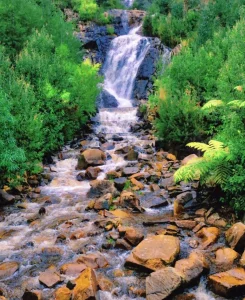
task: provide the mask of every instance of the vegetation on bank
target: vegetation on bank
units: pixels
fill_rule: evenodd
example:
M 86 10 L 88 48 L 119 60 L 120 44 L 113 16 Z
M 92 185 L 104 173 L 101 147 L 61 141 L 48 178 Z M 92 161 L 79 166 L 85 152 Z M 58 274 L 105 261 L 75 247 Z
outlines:
M 82 62 L 81 44 L 75 37 L 73 33 L 74 29 L 72 24 L 66 22 L 62 13 L 50 0 L 10 0 L 0 6 L 0 55 L 1 59 L 0 68 L 0 84 L 1 88 L 0 99 L 0 186 L 7 181 L 13 185 L 26 175 L 39 171 L 38 167 L 45 154 L 51 153 L 73 137 L 95 111 L 95 102 L 99 91 L 97 86 L 101 79 L 97 74 L 99 66 L 93 65 L 88 61 Z
M 245 13 L 245 0 L 212 1 L 194 0 L 154 0 L 154 1 L 144 22 L 144 29 L 146 34 L 159 36 L 163 43 L 171 47 L 177 47 L 179 53 L 173 56 L 170 64 L 164 74 L 158 76 L 155 83 L 157 89 L 150 99 L 151 104 L 158 107 L 158 112 L 155 124 L 157 134 L 163 141 L 165 147 L 183 149 L 188 142 L 202 142 L 202 144 L 190 144 L 204 153 L 202 161 L 193 162 L 178 173 L 177 180 L 186 179 L 192 179 L 196 176 L 200 176 L 204 183 L 211 185 L 217 184 L 221 187 L 223 200 L 227 201 L 238 210 L 245 210 L 245 107 L 242 103 L 245 99 L 244 81 L 245 61 L 245 23 L 244 19 Z M 207 152 L 209 140 L 215 140 L 219 146 Z

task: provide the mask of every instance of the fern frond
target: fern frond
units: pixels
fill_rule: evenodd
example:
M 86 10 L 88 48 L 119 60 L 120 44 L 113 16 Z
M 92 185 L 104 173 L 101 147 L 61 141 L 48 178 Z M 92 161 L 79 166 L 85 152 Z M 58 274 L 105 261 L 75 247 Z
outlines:
M 234 100 L 229 102 L 228 101 L 227 105 L 235 107 L 240 108 L 241 106 L 244 102 L 245 101 L 239 100 Z
M 216 140 L 210 140 L 208 144 L 209 144 L 211 149 L 215 150 L 219 150 L 224 148 L 224 146 L 225 148 L 224 143 L 221 142 Z
M 202 108 L 202 110 L 208 110 L 212 108 L 219 107 L 224 105 L 224 102 L 222 100 L 218 100 L 214 99 L 215 100 L 211 100 L 209 101 L 205 104 L 204 105 Z
M 211 149 L 210 146 L 204 143 L 196 142 L 192 142 L 187 144 L 188 147 L 196 149 L 201 151 L 204 152 Z

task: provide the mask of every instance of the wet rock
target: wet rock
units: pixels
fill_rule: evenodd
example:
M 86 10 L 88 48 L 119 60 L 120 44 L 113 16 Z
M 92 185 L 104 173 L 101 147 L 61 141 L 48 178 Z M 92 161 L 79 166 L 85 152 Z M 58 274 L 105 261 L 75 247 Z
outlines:
M 149 300 L 160 300 L 165 299 L 169 296 L 177 289 L 181 286 L 182 280 L 182 278 L 178 272 L 174 268 L 170 267 L 166 267 L 166 268 L 157 271 L 150 274 L 151 275 L 146 278 L 146 299 Z
M 137 167 L 125 167 L 123 170 L 123 175 L 128 177 L 129 176 L 130 176 L 139 172 L 139 168 Z
M 122 177 L 114 179 L 114 183 L 116 188 L 120 191 L 122 191 L 125 186 L 126 182 L 127 182 L 127 178 L 125 177 Z
M 207 225 L 203 222 L 198 223 L 193 229 L 194 234 L 195 233 L 202 229 L 202 228 L 206 226 Z
M 197 300 L 196 296 L 193 294 L 181 294 L 183 295 L 178 295 L 173 298 L 173 300 Z
M 171 176 L 171 177 L 163 179 L 163 177 L 159 182 L 159 186 L 166 189 L 171 186 L 174 186 L 175 184 L 173 176 Z
M 90 268 L 86 268 L 76 280 L 76 285 L 73 291 L 73 300 L 91 300 L 96 299 L 96 293 L 98 289 L 98 285 L 94 271 Z
M 192 192 L 185 192 L 180 194 L 176 197 L 176 201 L 182 205 L 184 205 L 188 202 L 196 198 L 196 194 L 193 190 Z
M 81 272 L 85 270 L 87 266 L 85 264 L 79 263 L 67 263 L 63 265 L 62 265 L 60 269 L 60 273 L 63 274 L 65 274 L 69 276 L 78 276 Z
M 129 228 L 126 230 L 125 237 L 125 238 L 131 245 L 136 246 L 144 239 L 144 234 L 143 236 L 142 232 L 137 229 L 133 228 Z
M 51 268 L 50 268 L 45 271 L 46 272 L 41 272 L 39 276 L 39 281 L 47 287 L 50 288 L 54 287 L 54 286 L 62 281 L 60 276 L 55 269 Z
M 136 187 L 140 190 L 144 189 L 144 184 L 134 178 L 131 178 L 130 180 L 132 185 Z
M 213 213 L 215 214 L 211 214 L 206 220 L 206 223 L 210 225 L 221 227 L 226 227 L 227 225 L 227 224 L 226 220 L 220 217 L 218 213 Z
M 151 193 L 147 192 L 140 196 L 140 201 L 141 205 L 145 208 L 156 208 L 169 205 L 168 204 L 168 202 L 166 198 L 162 196 L 161 195 L 160 193 L 156 192 Z
M 115 248 L 117 248 L 125 250 L 131 250 L 132 248 L 132 247 L 126 240 L 122 239 L 119 239 L 116 241 Z
M 164 235 L 158 235 L 156 236 L 152 236 L 145 239 L 135 248 L 127 259 L 125 266 L 140 268 L 147 269 L 153 271 L 160 269 L 172 263 L 173 263 L 180 251 L 180 243 L 178 238 L 176 237 Z
M 245 293 L 245 270 L 242 268 L 235 268 L 225 272 L 219 273 L 209 276 L 209 284 L 212 290 L 217 294 L 226 297 L 234 297 L 237 295 L 241 296 L 241 295 Z
M 86 170 L 85 175 L 87 179 L 96 179 L 101 171 L 102 170 L 98 167 L 88 167 Z
M 118 107 L 118 102 L 116 98 L 108 92 L 106 90 L 102 90 L 98 98 L 99 106 L 105 108 L 113 108 Z
M 197 222 L 193 220 L 178 220 L 176 222 L 175 220 L 175 224 L 180 228 L 187 229 L 192 229 L 196 226 Z
M 100 252 L 96 252 L 96 253 L 85 254 L 78 257 L 77 261 L 79 263 L 85 264 L 88 267 L 92 269 L 103 268 L 107 267 L 109 264 L 107 260 L 105 258 Z
M 12 203 L 15 199 L 15 197 L 14 196 L 9 194 L 5 191 L 1 189 L 0 190 L 0 205 L 4 205 Z
M 245 224 L 244 224 L 241 222 L 234 224 L 231 228 L 227 230 L 225 234 L 226 236 L 226 240 L 232 249 L 236 250 L 237 252 L 241 253 L 244 251 L 245 243 Z
M 138 159 L 138 154 L 139 156 L 138 152 L 133 149 L 131 149 L 125 156 L 124 158 L 129 161 L 134 161 Z
M 86 237 L 86 231 L 85 233 L 83 229 L 77 229 L 76 231 L 71 234 L 70 238 L 71 240 L 75 240 L 80 239 Z
M 198 241 L 193 239 L 194 240 L 190 240 L 189 242 L 189 246 L 194 249 L 195 249 L 199 246 L 199 242 Z
M 197 159 L 199 157 L 195 154 L 191 154 L 187 156 L 181 161 L 181 165 L 183 166 L 186 165 L 192 161 L 193 160 Z
M 174 204 L 173 213 L 175 217 L 179 216 L 180 215 L 184 212 L 184 206 L 180 204 L 177 200 L 174 200 Z
M 196 235 L 200 238 L 202 239 L 201 249 L 205 249 L 215 242 L 216 242 L 217 238 L 218 240 L 219 234 L 219 229 L 215 227 L 211 227 L 207 228 L 203 228 L 199 231 L 198 231 Z
M 27 289 L 22 297 L 22 300 L 41 300 L 42 298 L 42 292 L 40 291 L 29 291 Z M 61 298 L 60 300 L 62 300 Z M 0 299 L 1 300 L 1 297 Z
M 240 260 L 240 265 L 244 267 L 245 267 L 245 251 L 244 251 Z
M 71 300 L 72 292 L 72 291 L 65 286 L 58 288 L 55 292 L 54 297 L 55 295 L 55 300 Z
M 121 173 L 119 172 L 113 171 L 109 171 L 106 175 L 107 179 L 109 179 L 109 180 L 121 177 Z
M 195 212 L 195 215 L 200 217 L 204 217 L 206 212 L 207 212 L 207 209 L 203 208 L 199 209 Z
M 122 141 L 123 141 L 123 137 L 122 137 L 118 135 L 114 134 L 112 137 L 112 140 L 117 142 Z
M 237 259 L 239 255 L 237 252 L 230 248 L 221 248 L 216 251 L 216 257 L 215 261 L 216 265 L 220 266 L 224 269 L 229 269 L 232 265 L 235 259 Z
M 108 278 L 106 276 L 102 274 L 98 274 L 97 277 L 98 284 L 100 289 L 103 291 L 112 291 L 113 287 L 113 282 Z
M 175 265 L 175 269 L 180 273 L 183 279 L 186 283 L 188 283 L 200 277 L 206 267 L 207 270 L 208 266 L 208 265 L 204 256 L 201 252 L 192 252 L 189 256 L 188 258 L 184 259 L 178 260 Z
M 136 210 L 140 212 L 142 212 L 145 210 L 140 206 L 140 202 L 138 198 L 135 194 L 131 192 L 123 191 L 120 196 L 120 201 L 119 199 L 120 206 L 124 207 L 128 207 Z
M 98 199 L 95 200 L 94 207 L 95 210 L 102 210 L 104 209 L 109 210 L 110 207 L 112 203 L 112 200 L 113 198 L 111 193 L 109 193 L 103 196 Z
M 102 165 L 105 163 L 106 157 L 105 153 L 102 151 L 98 149 L 87 149 L 80 155 L 78 159 L 78 163 L 76 168 L 77 170 L 81 170 L 85 169 L 89 166 L 95 166 Z
M 19 268 L 19 266 L 20 266 L 18 262 L 12 261 L 8 261 L 10 262 L 5 262 L 0 264 L 0 280 L 5 279 L 12 276 Z
M 88 197 L 91 198 L 98 198 L 109 193 L 113 195 L 114 194 L 116 190 L 114 186 L 114 183 L 108 180 L 93 180 L 95 181 L 91 181 L 90 184 L 91 187 L 88 193 Z
M 169 152 L 166 156 L 166 159 L 170 161 L 176 161 L 176 156 L 170 153 Z

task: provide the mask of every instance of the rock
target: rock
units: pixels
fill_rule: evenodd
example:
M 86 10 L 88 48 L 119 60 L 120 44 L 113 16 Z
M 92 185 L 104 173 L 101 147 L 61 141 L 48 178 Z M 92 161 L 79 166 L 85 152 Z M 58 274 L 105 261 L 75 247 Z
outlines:
M 121 176 L 120 172 L 113 171 L 109 171 L 106 175 L 107 179 L 109 179 L 109 180 L 121 177 Z
M 175 184 L 173 176 L 171 176 L 171 177 L 163 179 L 163 177 L 159 182 L 159 186 L 165 189 L 166 189 L 171 186 L 174 186 Z
M 219 235 L 219 229 L 215 227 L 210 227 L 206 228 L 203 228 L 195 234 L 202 239 L 202 243 L 201 248 L 204 249 L 205 249 L 215 242 L 218 239 Z
M 113 198 L 111 193 L 109 193 L 101 197 L 95 201 L 93 209 L 94 208 L 96 210 L 102 210 L 104 209 L 109 210 L 110 207 L 112 203 L 112 200 Z
M 131 245 L 136 246 L 144 239 L 144 235 L 137 229 L 133 228 L 129 228 L 126 230 L 125 237 L 125 238 Z
M 125 156 L 124 158 L 129 161 L 134 161 L 138 159 L 138 154 L 139 156 L 138 152 L 133 149 L 131 149 Z
M 197 159 L 199 157 L 195 154 L 191 154 L 187 156 L 181 161 L 181 165 L 183 166 L 188 164 L 193 160 Z
M 139 172 L 139 168 L 137 167 L 125 167 L 123 170 L 123 175 L 128 177 L 129 176 L 130 176 Z
M 221 248 L 216 251 L 216 257 L 215 261 L 216 265 L 223 267 L 221 268 L 229 269 L 232 265 L 235 259 L 238 258 L 239 254 L 237 252 L 230 248 Z
M 207 211 L 207 209 L 203 208 L 199 209 L 195 212 L 195 215 L 200 217 L 204 217 Z
M 201 252 L 192 252 L 189 256 L 188 258 L 184 259 L 178 260 L 175 265 L 175 269 L 180 273 L 183 279 L 186 283 L 188 283 L 200 277 L 200 276 L 203 272 L 205 268 L 208 268 L 208 265 L 204 256 Z
M 88 267 L 92 269 L 103 268 L 107 267 L 109 264 L 108 262 L 103 255 L 99 252 L 94 252 L 96 253 L 85 254 L 78 257 L 77 262 L 80 263 L 84 264 Z
M 71 240 L 75 240 L 80 239 L 86 237 L 86 232 L 82 229 L 77 229 L 76 231 L 71 234 L 70 238 Z
M 166 156 L 166 159 L 170 161 L 175 161 L 176 160 L 176 156 L 170 153 L 169 152 Z
M 155 236 L 151 236 L 145 239 L 137 246 L 133 250 L 129 257 L 127 258 L 125 266 L 137 267 L 153 271 L 160 269 L 172 263 L 173 263 L 180 251 L 180 243 L 178 238 L 176 237 L 164 235 L 159 235 Z
M 0 266 L 0 280 L 5 279 L 12 276 L 19 268 L 19 263 L 14 261 L 9 261 L 7 262 L 1 263 Z
M 235 268 L 228 271 L 211 275 L 209 277 L 209 284 L 212 290 L 217 294 L 226 297 L 235 297 L 236 295 L 240 296 L 245 293 L 245 270 L 242 268 Z
M 96 298 L 96 293 L 98 289 L 98 285 L 94 271 L 90 268 L 86 268 L 76 280 L 76 285 L 73 291 L 73 300 L 95 300 Z
M 102 274 L 98 274 L 97 277 L 98 284 L 101 290 L 104 291 L 110 291 L 108 292 L 112 291 L 113 287 L 113 282 L 108 278 Z
M 117 239 L 115 246 L 115 248 L 117 248 L 125 250 L 131 250 L 132 248 L 132 247 L 126 240 L 122 239 Z
M 141 190 L 144 189 L 144 184 L 134 178 L 131 178 L 130 180 L 132 185 L 136 187 Z
M 22 295 L 22 300 L 40 300 L 42 299 L 42 295 L 41 291 L 36 291 L 38 290 L 34 291 L 36 290 L 30 291 L 26 290 L 23 296 Z M 1 300 L 1 296 L 0 299 Z M 61 298 L 60 300 L 62 300 Z
M 184 212 L 184 208 L 183 205 L 182 205 L 176 200 L 174 200 L 174 204 L 173 213 L 175 217 L 179 216 L 180 215 Z
M 98 167 L 88 167 L 86 170 L 85 175 L 87 179 L 95 179 L 99 176 L 98 175 L 101 171 L 102 170 Z
M 129 207 L 136 210 L 140 212 L 142 212 L 145 210 L 140 206 L 140 202 L 138 198 L 135 194 L 131 192 L 123 191 L 120 196 L 120 201 L 119 199 L 120 206 L 125 207 Z
M 63 265 L 62 265 L 60 269 L 60 273 L 63 274 L 70 276 L 78 276 L 81 272 L 85 270 L 87 266 L 85 264 L 79 263 L 67 263 Z
M 157 271 L 150 274 L 151 275 L 146 278 L 146 299 L 149 300 L 161 300 L 165 299 L 169 296 L 177 289 L 181 286 L 182 280 L 182 278 L 178 272 L 174 268 L 170 267 L 165 268 Z
M 187 191 L 189 192 L 185 192 L 180 194 L 176 197 L 176 201 L 182 205 L 184 205 L 191 200 L 195 199 L 196 198 L 196 194 L 193 190 L 192 192 Z
M 215 214 L 211 214 L 206 220 L 206 223 L 210 225 L 221 227 L 226 227 L 227 225 L 227 224 L 226 220 L 220 217 L 218 213 L 213 213 Z
M 140 196 L 140 201 L 141 205 L 145 208 L 156 208 L 169 205 L 168 204 L 168 202 L 166 198 L 162 196 L 162 194 L 158 192 L 147 192 Z
M 72 295 L 72 291 L 65 286 L 58 288 L 55 292 L 54 297 L 55 295 L 55 300 L 70 300 Z
M 241 253 L 244 251 L 245 243 L 245 224 L 244 224 L 241 222 L 234 224 L 231 228 L 226 231 L 225 236 L 226 234 L 226 239 L 231 248 L 235 250 L 240 253 Z
M 117 142 L 122 141 L 123 141 L 123 137 L 119 136 L 121 135 L 114 134 L 112 137 L 112 140 Z
M 9 194 L 5 191 L 1 189 L 0 190 L 0 205 L 3 205 L 12 203 L 15 199 L 15 197 L 14 196 Z
M 196 226 L 197 222 L 193 220 L 178 220 L 174 222 L 176 223 L 175 224 L 179 227 L 185 229 L 192 229 Z
M 122 177 L 114 179 L 114 183 L 116 188 L 120 191 L 122 191 L 125 186 L 126 182 L 127 182 L 127 178 L 125 177 Z
M 119 210 L 121 209 L 117 209 L 115 210 L 110 212 L 114 217 L 122 219 L 126 219 L 131 217 L 131 216 L 127 211 Z
M 45 272 L 41 272 L 39 276 L 39 281 L 47 287 L 50 288 L 54 287 L 54 286 L 62 281 L 60 276 L 53 268 L 49 268 L 51 269 L 47 269 Z
M 203 222 L 198 223 L 193 229 L 194 234 L 195 233 L 202 229 L 202 228 L 206 226 L 207 225 Z
M 102 165 L 105 163 L 106 157 L 105 153 L 102 151 L 98 149 L 87 149 L 80 155 L 78 159 L 78 163 L 76 169 L 79 170 L 85 169 L 89 166 L 93 166 Z
M 114 188 L 114 183 L 108 180 L 93 180 L 95 181 L 91 181 L 90 184 L 91 187 L 87 195 L 88 195 L 89 198 L 98 198 L 105 195 L 109 193 L 113 195 L 116 191 L 115 186 Z
M 116 98 L 108 92 L 106 90 L 102 90 L 99 96 L 98 102 L 99 100 L 99 106 L 105 108 L 113 108 L 118 107 L 118 102 Z
M 189 242 L 189 246 L 194 249 L 195 249 L 199 246 L 199 242 L 198 241 L 193 239 L 194 240 L 190 240 Z
M 244 267 L 245 267 L 245 251 L 244 251 L 240 260 L 240 265 Z

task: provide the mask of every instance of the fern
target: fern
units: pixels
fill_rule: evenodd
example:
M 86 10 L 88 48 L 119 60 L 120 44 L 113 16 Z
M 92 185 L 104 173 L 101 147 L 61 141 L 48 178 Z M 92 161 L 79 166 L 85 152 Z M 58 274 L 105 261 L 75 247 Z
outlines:
M 174 174 L 174 178 L 176 182 L 183 181 L 191 181 L 200 179 L 201 183 L 211 184 L 212 185 L 217 184 L 221 184 L 225 183 L 231 172 L 228 164 L 227 163 L 231 158 L 229 150 L 222 142 L 214 140 L 210 140 L 208 144 L 202 143 L 190 143 L 186 146 L 200 150 L 204 152 L 203 157 L 193 159 L 189 161 L 187 165 L 183 166 Z
M 225 103 L 221 100 L 219 100 L 213 99 L 215 100 L 211 100 L 206 103 L 202 108 L 202 110 L 208 110 L 213 109 L 217 107 L 223 106 L 224 104 Z

